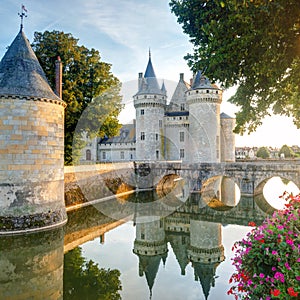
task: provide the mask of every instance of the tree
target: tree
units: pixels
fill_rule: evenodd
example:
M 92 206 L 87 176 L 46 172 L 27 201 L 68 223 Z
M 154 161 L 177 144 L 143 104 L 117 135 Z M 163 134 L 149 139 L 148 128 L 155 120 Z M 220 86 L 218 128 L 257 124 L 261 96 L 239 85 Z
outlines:
M 256 155 L 257 157 L 261 158 L 266 159 L 270 157 L 270 152 L 267 147 L 260 147 L 257 152 Z
M 120 271 L 101 268 L 91 260 L 87 262 L 82 256 L 81 248 L 78 247 L 65 254 L 64 262 L 63 285 L 64 286 L 63 299 L 68 300 L 68 299 L 77 300 L 85 299 L 96 300 L 117 300 L 121 299 L 119 292 L 122 288 L 120 280 Z
M 65 113 L 65 163 L 68 164 L 72 163 L 72 145 L 77 124 L 83 113 L 91 104 L 94 110 L 89 109 L 89 122 L 90 127 L 85 128 L 81 127 L 79 131 L 86 131 L 91 137 L 98 135 L 102 137 L 106 135 L 110 137 L 117 134 L 120 126 L 117 118 L 122 108 L 120 92 L 121 85 L 119 81 L 111 72 L 111 65 L 101 61 L 100 52 L 92 48 L 90 50 L 83 46 L 78 46 L 78 39 L 74 38 L 71 34 L 57 31 L 46 31 L 43 33 L 39 32 L 35 32 L 32 47 L 35 52 L 48 79 L 51 87 L 55 90 L 55 61 L 59 55 L 63 64 L 63 100 L 68 104 Z M 82 142 L 78 144 L 80 149 L 83 145 Z
M 288 146 L 287 145 L 283 145 L 280 150 L 279 152 L 279 156 L 281 156 L 281 154 L 284 154 L 284 157 L 287 158 L 294 157 L 295 155 L 295 154 L 292 149 Z
M 238 84 L 237 93 L 228 100 L 240 107 L 240 111 L 236 114 L 237 125 L 235 129 L 236 133 L 252 132 L 261 124 L 263 118 L 271 113 L 292 116 L 295 124 L 300 128 L 300 38 L 300 4 L 298 0 L 246 0 L 242 1 L 230 0 L 226 1 L 216 0 L 170 0 L 171 11 L 178 17 L 178 22 L 182 24 L 184 32 L 189 35 L 194 48 L 193 53 L 185 56 L 190 67 L 195 71 L 199 69 L 204 71 L 211 80 L 220 82 L 224 88 Z

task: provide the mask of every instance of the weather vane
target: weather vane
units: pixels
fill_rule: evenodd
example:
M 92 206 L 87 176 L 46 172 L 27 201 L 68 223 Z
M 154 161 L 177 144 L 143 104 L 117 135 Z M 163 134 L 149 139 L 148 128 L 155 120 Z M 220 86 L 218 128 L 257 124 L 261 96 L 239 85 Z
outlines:
M 23 28 L 23 21 L 24 17 L 27 17 L 27 14 L 26 13 L 28 12 L 24 5 L 22 3 L 21 9 L 21 13 L 18 13 L 19 17 L 20 15 L 21 21 L 21 31 Z

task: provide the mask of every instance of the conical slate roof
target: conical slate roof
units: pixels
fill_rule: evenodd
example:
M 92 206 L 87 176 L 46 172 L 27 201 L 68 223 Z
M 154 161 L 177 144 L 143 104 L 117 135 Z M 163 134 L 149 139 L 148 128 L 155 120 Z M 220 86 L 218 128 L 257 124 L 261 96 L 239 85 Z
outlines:
M 164 83 L 162 88 L 160 88 L 155 74 L 151 59 L 151 54 L 149 51 L 149 58 L 145 73 L 143 78 L 142 79 L 142 83 L 139 90 L 136 95 L 141 94 L 151 94 L 166 95 L 166 90 L 164 85 Z
M 0 63 L 0 96 L 15 96 L 39 98 L 39 99 L 44 98 L 51 100 L 61 100 L 53 91 L 49 85 L 44 72 L 41 67 L 36 56 L 31 47 L 29 42 L 22 29 L 21 29 L 3 57 Z
M 217 89 L 219 88 L 215 85 L 211 84 L 211 83 L 207 77 L 200 71 L 198 71 L 193 81 L 192 85 L 192 89 L 197 89 L 206 88 L 213 89 Z

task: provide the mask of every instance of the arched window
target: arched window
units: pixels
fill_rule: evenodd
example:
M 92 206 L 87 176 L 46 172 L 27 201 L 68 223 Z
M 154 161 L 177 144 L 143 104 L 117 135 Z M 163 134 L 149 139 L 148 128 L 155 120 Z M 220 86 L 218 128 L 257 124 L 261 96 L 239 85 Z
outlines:
M 91 160 L 91 150 L 87 149 L 89 150 L 86 150 L 86 160 Z

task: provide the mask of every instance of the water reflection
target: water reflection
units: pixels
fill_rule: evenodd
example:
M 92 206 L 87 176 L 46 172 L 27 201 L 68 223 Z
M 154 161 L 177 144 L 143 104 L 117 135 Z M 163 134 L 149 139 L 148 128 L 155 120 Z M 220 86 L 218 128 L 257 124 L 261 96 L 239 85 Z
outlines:
M 252 197 L 229 192 L 230 198 L 225 192 L 226 187 L 235 186 L 232 182 L 224 181 L 208 182 L 202 193 L 193 193 L 187 199 L 183 185 L 174 193 L 159 192 L 161 197 L 152 192 L 133 194 L 122 200 L 112 199 L 68 213 L 68 225 L 63 229 L 27 235 L 0 237 L 0 299 L 42 299 L 67 299 L 121 299 L 145 299 L 151 297 L 155 299 L 181 299 L 185 297 L 189 300 L 197 294 L 197 299 L 226 299 L 227 282 L 232 270 L 230 259 L 230 249 L 235 238 L 241 239 L 241 230 L 248 231 L 247 225 L 250 220 L 259 224 L 275 210 L 267 201 L 262 194 Z M 116 233 L 128 220 L 131 224 L 119 235 L 115 236 L 115 241 L 107 240 L 103 236 Z M 103 214 L 103 204 L 107 210 L 115 213 L 119 217 L 115 219 Z M 164 295 L 166 290 L 174 290 L 168 298 Z M 146 206 L 154 201 L 156 206 Z M 163 268 L 165 276 L 159 276 Z M 141 292 L 144 283 L 147 288 Z M 225 230 L 230 226 L 230 234 Z M 199 298 L 199 290 L 204 298 Z M 213 199 L 208 197 L 213 192 Z M 178 292 L 179 287 L 183 287 L 182 291 Z M 198 286 L 195 293 L 195 282 Z M 227 232 L 226 238 L 223 232 Z M 63 257 L 65 260 L 63 269 Z
M 113 270 L 101 268 L 91 260 L 87 261 L 82 255 L 82 251 L 80 247 L 76 247 L 76 248 L 65 254 L 64 269 L 63 279 L 64 289 L 63 298 L 66 300 L 77 300 L 87 299 L 94 300 L 101 299 L 108 299 L 115 300 L 122 299 L 118 291 L 121 290 L 120 271 L 115 269 Z
M 52 300 L 63 299 L 63 229 L 57 229 L 57 230 L 25 235 L 0 237 L 0 299 L 10 300 L 41 299 L 41 298 Z

